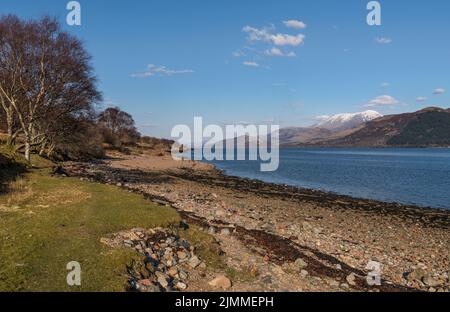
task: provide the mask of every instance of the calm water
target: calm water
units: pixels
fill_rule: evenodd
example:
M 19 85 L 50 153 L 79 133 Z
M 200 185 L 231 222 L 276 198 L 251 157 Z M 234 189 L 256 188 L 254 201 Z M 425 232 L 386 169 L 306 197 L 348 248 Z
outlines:
M 450 209 L 450 149 L 322 149 L 280 149 L 280 165 L 278 171 L 267 173 L 259 172 L 259 162 L 243 161 L 216 161 L 212 162 L 219 168 L 225 170 L 226 174 L 262 180 L 268 182 L 288 184 L 307 188 L 324 190 L 355 197 L 375 199 L 390 202 L 397 202 L 427 207 L 443 208 Z

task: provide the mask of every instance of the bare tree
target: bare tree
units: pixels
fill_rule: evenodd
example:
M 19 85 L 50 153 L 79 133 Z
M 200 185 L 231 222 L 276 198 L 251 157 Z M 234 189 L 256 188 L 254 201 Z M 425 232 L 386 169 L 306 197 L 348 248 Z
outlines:
M 75 122 L 80 118 L 92 113 L 92 105 L 101 98 L 95 86 L 96 81 L 90 64 L 90 58 L 84 49 L 82 43 L 74 37 L 61 31 L 59 24 L 53 19 L 46 17 L 38 21 L 23 21 L 14 16 L 7 16 L 0 20 L 0 75 L 0 93 L 7 103 L 4 108 L 12 107 L 23 135 L 23 145 L 16 149 L 24 148 L 25 158 L 29 161 L 32 147 L 41 147 L 41 151 L 56 138 L 54 129 L 62 129 L 58 123 L 69 120 Z M 65 132 L 59 135 L 70 135 Z
M 117 145 L 114 141 L 118 141 L 118 145 L 126 144 L 125 145 L 136 143 L 140 138 L 140 134 L 137 130 L 135 126 L 135 122 L 130 114 L 123 111 L 116 107 L 107 108 L 107 109 L 99 114 L 99 122 L 110 132 L 109 136 L 111 137 L 110 140 L 113 145 Z

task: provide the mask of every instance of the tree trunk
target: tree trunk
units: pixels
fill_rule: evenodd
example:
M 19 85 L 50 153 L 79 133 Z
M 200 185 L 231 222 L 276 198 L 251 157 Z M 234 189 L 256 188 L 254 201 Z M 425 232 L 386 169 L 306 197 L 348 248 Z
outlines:
M 12 113 L 8 111 L 6 111 L 7 132 L 7 146 L 12 146 L 14 142 L 13 135 L 13 120 Z
M 44 140 L 41 145 L 39 153 L 39 156 L 43 156 L 44 155 L 47 144 L 47 140 Z
M 26 137 L 25 148 L 25 158 L 29 163 L 31 160 L 31 146 L 30 141 L 28 137 Z

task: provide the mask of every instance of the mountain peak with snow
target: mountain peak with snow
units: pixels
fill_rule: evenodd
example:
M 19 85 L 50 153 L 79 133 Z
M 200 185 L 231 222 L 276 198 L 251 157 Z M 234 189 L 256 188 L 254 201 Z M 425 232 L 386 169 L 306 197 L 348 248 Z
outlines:
M 375 119 L 382 117 L 383 115 L 373 110 L 367 110 L 367 111 L 356 113 L 345 113 L 339 114 L 332 116 L 320 116 L 321 121 L 313 127 L 321 128 L 336 132 L 350 129 L 355 128 L 363 124 Z

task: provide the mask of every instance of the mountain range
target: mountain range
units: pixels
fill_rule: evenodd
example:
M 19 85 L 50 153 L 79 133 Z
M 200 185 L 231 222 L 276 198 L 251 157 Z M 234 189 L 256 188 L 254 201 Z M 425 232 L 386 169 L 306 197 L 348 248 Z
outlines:
M 369 111 L 353 114 L 340 114 L 330 117 L 323 118 L 321 122 L 311 127 L 293 127 L 280 130 L 280 145 L 287 147 L 305 146 L 340 147 L 407 147 L 450 146 L 450 109 L 444 109 L 436 107 L 430 107 L 416 112 L 384 116 L 375 111 Z

